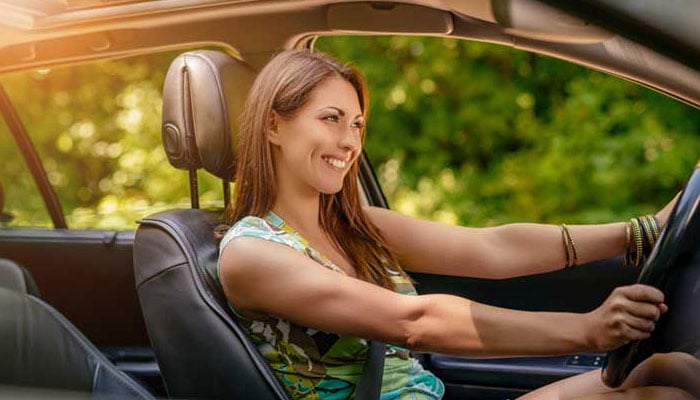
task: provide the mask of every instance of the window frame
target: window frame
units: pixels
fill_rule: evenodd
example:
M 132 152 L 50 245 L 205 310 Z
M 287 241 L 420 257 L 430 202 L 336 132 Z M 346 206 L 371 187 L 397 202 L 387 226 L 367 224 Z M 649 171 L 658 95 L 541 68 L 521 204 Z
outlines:
M 0 110 L 11 134 L 38 188 L 50 217 L 53 225 L 54 229 L 67 229 L 64 213 L 59 199 L 53 187 L 50 183 L 46 171 L 35 147 L 30 137 L 15 108 L 4 89 L 0 83 Z

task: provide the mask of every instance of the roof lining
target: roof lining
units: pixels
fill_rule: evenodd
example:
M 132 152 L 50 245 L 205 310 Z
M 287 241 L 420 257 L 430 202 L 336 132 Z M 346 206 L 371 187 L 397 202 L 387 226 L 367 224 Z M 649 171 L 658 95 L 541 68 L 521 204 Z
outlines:
M 324 5 L 318 0 L 299 0 L 263 5 L 238 4 L 235 8 L 212 6 L 188 13 L 187 17 L 179 20 L 174 16 L 154 15 L 106 23 L 63 28 L 62 37 L 52 37 L 36 31 L 27 37 L 39 39 L 0 49 L 0 73 L 21 69 L 45 67 L 57 64 L 80 62 L 100 58 L 116 58 L 153 51 L 216 45 L 238 50 L 243 58 L 254 67 L 261 66 L 276 49 L 299 46 L 300 41 L 307 43 L 316 35 L 361 34 L 393 34 L 402 32 L 401 21 L 386 21 L 391 18 L 378 18 L 369 30 L 353 29 L 353 23 L 327 17 L 334 7 L 339 10 L 348 5 Z M 450 26 L 440 23 L 426 27 L 425 32 L 414 33 L 435 36 L 448 36 L 496 43 L 561 58 L 621 76 L 664 92 L 696 106 L 700 103 L 700 77 L 698 71 L 691 69 L 685 70 L 676 62 L 633 42 L 626 43 L 623 51 L 641 52 L 658 58 L 655 62 L 682 73 L 657 73 L 647 65 L 634 65 L 635 60 L 622 54 L 609 54 L 601 43 L 577 45 L 562 45 L 534 39 L 519 38 L 510 34 L 499 25 L 459 14 L 449 13 L 439 8 L 433 8 L 436 14 L 450 16 Z M 174 30 L 180 30 L 179 44 L 172 44 Z M 412 7 L 423 8 L 419 2 L 410 2 Z M 364 7 L 368 6 L 354 3 L 351 7 Z M 375 10 L 378 14 L 387 10 Z M 380 25 L 382 20 L 389 25 Z M 381 31 L 383 26 L 390 31 Z M 85 51 L 87 45 L 92 51 Z

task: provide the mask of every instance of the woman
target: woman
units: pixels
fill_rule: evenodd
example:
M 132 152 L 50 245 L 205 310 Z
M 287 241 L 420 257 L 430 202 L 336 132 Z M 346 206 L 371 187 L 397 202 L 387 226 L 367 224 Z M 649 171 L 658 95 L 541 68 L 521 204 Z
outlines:
M 367 101 L 363 80 L 358 73 L 327 56 L 303 51 L 286 51 L 276 56 L 261 72 L 252 87 L 242 116 L 238 158 L 236 202 L 227 213 L 227 223 L 234 224 L 222 239 L 218 275 L 232 308 L 292 398 L 352 398 L 368 352 L 365 338 L 388 342 L 381 398 L 435 399 L 443 396 L 443 384 L 408 354 L 412 350 L 471 356 L 514 356 L 567 354 L 590 350 L 603 351 L 649 336 L 659 316 L 666 310 L 662 293 L 651 287 L 636 285 L 616 289 L 600 308 L 586 314 L 516 311 L 489 306 L 448 295 L 417 295 L 405 271 L 489 278 L 502 278 L 545 272 L 626 252 L 628 237 L 636 244 L 638 227 L 651 236 L 653 219 L 637 219 L 636 225 L 622 223 L 590 226 L 562 226 L 518 224 L 478 229 L 448 226 L 409 218 L 384 209 L 361 206 L 357 183 L 357 160 L 361 152 Z M 583 375 L 531 394 L 537 398 L 565 399 L 609 391 L 601 382 L 599 373 Z M 683 398 L 689 394 L 676 388 L 635 388 L 625 393 L 651 394 L 661 391 L 663 399 Z M 669 360 L 657 357 L 625 384 L 630 387 L 644 385 L 653 366 Z M 627 255 L 637 263 L 642 255 L 642 248 Z M 657 215 L 661 224 L 665 223 L 669 207 Z

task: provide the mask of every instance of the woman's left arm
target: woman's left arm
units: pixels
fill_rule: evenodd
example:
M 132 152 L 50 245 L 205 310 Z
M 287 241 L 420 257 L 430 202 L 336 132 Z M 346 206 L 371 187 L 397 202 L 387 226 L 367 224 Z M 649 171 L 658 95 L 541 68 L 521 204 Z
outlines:
M 567 256 L 562 228 L 556 225 L 520 223 L 484 228 L 469 228 L 444 224 L 408 217 L 383 208 L 366 207 L 365 211 L 372 221 L 382 232 L 391 250 L 398 258 L 403 268 L 409 271 L 448 275 L 498 279 L 547 272 L 565 267 Z M 623 254 L 627 244 L 627 228 L 625 222 L 597 225 L 566 225 L 576 250 L 576 263 L 580 264 Z M 656 215 L 662 227 L 676 199 L 674 199 Z

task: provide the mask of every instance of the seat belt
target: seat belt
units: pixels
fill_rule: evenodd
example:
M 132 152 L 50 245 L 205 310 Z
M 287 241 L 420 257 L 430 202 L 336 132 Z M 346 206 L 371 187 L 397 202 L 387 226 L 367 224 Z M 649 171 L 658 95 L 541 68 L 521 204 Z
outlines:
M 369 346 L 368 357 L 364 367 L 363 372 L 358 382 L 357 386 L 355 400 L 378 400 L 380 397 L 384 366 L 386 347 L 385 343 L 376 341 L 371 341 Z

